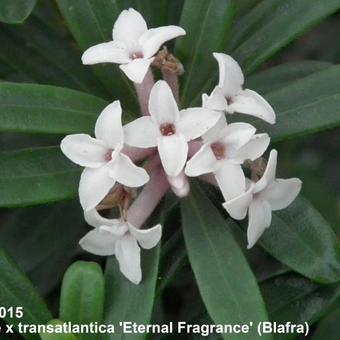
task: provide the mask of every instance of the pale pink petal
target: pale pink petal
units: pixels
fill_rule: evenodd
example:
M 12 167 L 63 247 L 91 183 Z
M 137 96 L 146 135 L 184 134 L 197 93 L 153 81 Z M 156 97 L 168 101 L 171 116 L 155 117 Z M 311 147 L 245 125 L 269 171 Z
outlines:
M 115 160 L 111 162 L 109 166 L 110 168 L 109 173 L 111 177 L 119 183 L 124 185 L 128 187 L 138 187 L 143 185 L 149 180 L 149 176 L 144 168 L 139 167 L 134 164 L 129 157 L 121 153 L 120 153 Z
M 115 148 L 117 144 L 123 144 L 124 140 L 123 130 L 121 117 L 122 115 L 122 111 L 121 106 L 119 101 L 117 100 L 107 106 L 101 113 L 98 118 L 96 122 L 95 128 L 95 132 L 96 138 L 104 141 L 109 147 Z
M 176 176 L 180 173 L 184 166 L 187 158 L 188 152 L 188 146 L 186 141 L 183 135 L 175 135 L 169 136 L 163 136 L 159 138 L 158 143 L 158 149 L 162 164 L 164 169 L 168 176 Z
M 73 134 L 65 137 L 62 141 L 60 146 L 62 151 L 71 161 L 84 167 L 98 168 L 102 166 L 106 163 L 105 156 L 108 150 L 107 146 L 103 142 L 92 137 L 86 134 Z
M 129 229 L 131 233 L 136 239 L 141 247 L 145 249 L 150 249 L 156 246 L 160 240 L 161 238 L 162 232 L 162 228 L 160 224 L 148 229 L 138 229 L 133 226 L 130 223 L 129 228 Z
M 160 80 L 156 82 L 151 91 L 149 101 L 149 110 L 151 115 L 157 124 L 160 125 L 164 123 L 175 123 L 179 117 L 179 113 L 176 101 L 170 88 L 168 84 L 164 80 Z
M 115 23 L 113 29 L 113 40 L 125 42 L 129 42 L 137 43 L 139 38 L 147 31 L 147 26 L 145 21 L 141 14 L 132 8 L 127 9 L 129 10 L 123 10 L 120 14 Z
M 260 197 L 265 200 L 268 201 L 273 211 L 278 210 L 284 209 L 292 203 L 299 193 L 301 189 L 302 183 L 300 179 L 296 178 L 291 178 L 289 179 L 277 179 L 270 185 L 261 192 L 259 194 Z
M 142 83 L 145 77 L 151 63 L 153 62 L 154 58 L 145 59 L 143 58 L 137 58 L 124 65 L 120 65 L 119 67 L 131 81 L 132 81 L 139 84 Z
M 186 175 L 191 177 L 200 176 L 200 175 L 210 173 L 215 171 L 217 166 L 217 161 L 215 156 L 211 149 L 210 145 L 205 145 L 201 147 L 201 148 L 187 163 L 185 170 Z
M 244 192 L 240 195 L 231 200 L 226 201 L 223 205 L 223 206 L 232 218 L 239 220 L 240 220 L 244 219 L 247 213 L 249 207 L 252 201 L 253 195 L 253 185 L 251 185 L 248 190 Z
M 153 120 L 150 116 L 145 116 L 137 119 L 129 123 L 124 126 L 125 141 L 128 145 L 141 148 L 146 148 L 153 147 L 157 145 L 157 138 L 161 135 L 159 127 Z
M 221 53 L 213 53 L 213 55 L 217 61 L 219 65 L 219 86 L 222 90 L 225 97 L 232 97 L 241 90 L 244 82 L 244 77 L 241 69 L 239 65 L 231 56 Z
M 209 131 L 218 121 L 220 117 L 220 113 L 215 111 L 202 108 L 188 108 L 190 109 L 181 110 L 179 114 L 179 119 L 177 125 L 178 131 L 184 135 L 187 141 L 198 138 Z
M 96 45 L 89 48 L 83 53 L 82 58 L 82 64 L 89 65 L 101 63 L 115 63 L 119 64 L 126 63 L 130 62 L 129 53 L 126 46 L 122 43 L 115 42 L 111 41 L 112 42 L 107 42 Z
M 257 199 L 254 199 L 250 205 L 248 215 L 249 219 L 247 233 L 248 245 L 248 249 L 254 246 L 265 230 L 265 229 L 269 227 L 271 223 L 272 215 L 270 206 L 268 202 Z
M 250 141 L 237 150 L 232 150 L 227 156 L 234 162 L 240 164 L 247 160 L 254 160 L 262 156 L 268 146 L 270 142 L 270 137 L 265 133 L 263 134 L 258 134 L 253 136 Z
M 270 124 L 274 124 L 276 119 L 274 110 L 266 100 L 261 96 L 257 93 L 251 90 L 246 89 L 240 92 L 239 94 L 232 98 L 232 102 L 229 106 L 229 109 L 234 112 L 237 112 L 254 116 L 262 119 Z
M 143 34 L 139 39 L 139 43 L 142 47 L 143 54 L 146 59 L 154 55 L 166 41 L 176 38 L 176 37 L 185 35 L 187 33 L 181 27 L 170 25 L 171 26 L 166 26 L 150 29 Z
M 262 191 L 265 187 L 269 186 L 275 179 L 276 175 L 277 157 L 277 152 L 274 148 L 270 153 L 269 157 L 264 174 L 263 175 L 260 179 L 260 180 L 256 182 L 254 192 L 255 193 Z
M 99 228 L 95 228 L 86 234 L 79 242 L 80 246 L 86 251 L 96 255 L 103 256 L 109 256 L 114 255 L 115 251 L 116 242 L 118 238 L 111 233 L 107 231 L 103 230 Z
M 141 280 L 142 276 L 141 269 L 140 248 L 137 243 L 136 239 L 129 232 L 121 238 L 116 242 L 115 254 L 119 264 L 120 270 L 125 277 L 135 284 L 139 284 Z
M 115 180 L 109 176 L 109 170 L 107 165 L 97 169 L 85 168 L 81 176 L 79 186 L 79 192 L 80 202 L 84 210 L 89 210 L 95 208 L 102 200 L 108 193 L 115 183 Z
M 215 172 L 215 176 L 220 189 L 223 195 L 225 200 L 228 201 L 242 194 L 245 190 L 245 185 L 246 183 L 244 174 L 241 166 L 237 164 L 233 164 L 226 160 L 220 160 L 219 168 Z

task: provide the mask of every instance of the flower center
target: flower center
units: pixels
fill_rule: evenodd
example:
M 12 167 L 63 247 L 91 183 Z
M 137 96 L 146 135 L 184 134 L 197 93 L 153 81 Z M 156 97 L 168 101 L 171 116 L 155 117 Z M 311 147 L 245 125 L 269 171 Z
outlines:
M 175 134 L 176 133 L 176 129 L 174 124 L 170 123 L 162 123 L 160 127 L 161 134 L 164 136 L 170 136 Z
M 143 58 L 143 53 L 141 52 L 131 52 L 130 54 L 130 58 L 132 59 L 136 59 Z
M 227 104 L 230 105 L 233 103 L 233 98 L 229 96 L 230 97 L 226 97 Z
M 106 159 L 104 160 L 108 162 L 112 160 L 112 155 L 113 149 L 109 149 L 106 153 L 104 157 Z
M 213 152 L 217 160 L 221 160 L 221 159 L 225 158 L 225 148 L 223 144 L 218 142 L 211 144 L 211 149 Z

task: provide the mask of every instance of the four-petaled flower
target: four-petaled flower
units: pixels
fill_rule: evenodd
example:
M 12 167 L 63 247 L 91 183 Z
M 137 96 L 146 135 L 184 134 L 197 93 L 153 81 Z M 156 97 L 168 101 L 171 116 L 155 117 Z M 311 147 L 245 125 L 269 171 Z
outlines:
M 149 103 L 149 109 L 151 116 L 144 116 L 124 126 L 126 140 L 126 144 L 137 147 L 144 148 L 153 147 L 157 146 L 161 161 L 164 169 L 168 176 L 174 177 L 180 174 L 186 162 L 188 153 L 188 141 L 195 139 L 201 136 L 216 124 L 220 116 L 220 114 L 212 110 L 201 108 L 191 108 L 179 111 L 171 89 L 165 81 L 159 80 L 153 87 L 150 94 Z
M 119 101 L 115 101 L 104 109 L 99 116 L 95 125 L 95 133 L 96 139 L 86 134 L 75 134 L 66 136 L 61 143 L 61 149 L 65 155 L 75 163 L 85 167 L 80 179 L 79 188 L 79 195 L 81 204 L 84 210 L 89 210 L 95 207 L 107 194 L 114 185 L 117 182 L 129 187 L 138 187 L 143 185 L 149 180 L 149 176 L 144 169 L 134 165 L 130 158 L 121 152 L 124 142 L 124 137 L 121 119 L 122 110 Z
M 126 75 L 129 79 L 136 83 L 141 83 L 154 59 L 154 55 L 159 49 L 163 43 L 179 36 L 185 35 L 185 31 L 180 27 L 171 25 L 152 29 L 148 29 L 145 21 L 139 12 L 131 8 L 122 12 L 114 24 L 113 33 L 113 41 L 102 43 L 89 48 L 84 53 L 82 57 L 83 64 L 112 63 L 121 64 L 120 68 Z
M 246 189 L 246 180 L 241 165 L 246 160 L 254 160 L 261 156 L 268 147 L 270 139 L 266 133 L 260 134 L 255 134 L 256 129 L 252 125 L 245 123 L 240 123 L 226 124 L 224 116 L 212 130 L 203 137 L 204 144 L 200 149 L 188 162 L 185 169 L 185 173 L 189 176 L 197 176 L 209 173 L 213 173 L 225 199 L 228 200 L 238 196 Z
M 204 93 L 202 97 L 204 107 L 231 114 L 235 112 L 251 115 L 262 119 L 271 124 L 275 124 L 275 113 L 271 106 L 264 98 L 254 91 L 247 89 L 242 90 L 242 86 L 244 83 L 244 76 L 239 65 L 231 56 L 221 53 L 213 53 L 219 65 L 219 83 L 209 97 Z
M 273 149 L 270 154 L 266 169 L 262 177 L 256 183 L 249 181 L 247 190 L 237 197 L 222 204 L 232 218 L 239 219 L 243 219 L 246 215 L 248 210 L 248 228 L 247 232 L 248 244 L 248 248 L 251 248 L 257 241 L 266 229 L 270 226 L 272 217 L 272 211 L 280 210 L 285 208 L 291 204 L 301 190 L 302 181 L 298 178 L 282 179 L 276 179 L 277 151 Z
M 85 212 L 85 218 L 88 224 L 96 228 L 89 232 L 80 240 L 79 245 L 85 250 L 96 255 L 105 256 L 115 255 L 118 261 L 121 272 L 132 282 L 137 284 L 141 281 L 142 275 L 141 271 L 140 248 L 150 249 L 156 246 L 161 238 L 162 230 L 161 225 L 159 224 L 149 229 L 138 229 L 126 221 L 115 219 L 108 219 L 101 216 L 96 209 Z

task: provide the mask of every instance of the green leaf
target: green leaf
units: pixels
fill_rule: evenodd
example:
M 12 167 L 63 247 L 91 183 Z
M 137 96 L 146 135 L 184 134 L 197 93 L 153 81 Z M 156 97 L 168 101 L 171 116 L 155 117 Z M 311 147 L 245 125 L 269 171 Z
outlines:
M 324 286 L 320 286 L 300 276 L 293 274 L 287 274 L 266 282 L 261 285 L 261 291 L 265 300 L 271 321 L 275 321 L 279 323 L 285 323 L 289 321 L 294 324 L 299 324 L 304 322 L 308 322 L 309 326 L 316 322 L 330 307 L 339 298 L 340 292 L 340 285 L 336 284 Z M 276 339 L 288 339 L 295 338 L 297 334 L 289 334 L 276 334 Z
M 75 335 L 66 333 L 62 334 L 63 333 L 41 333 L 40 332 L 41 340 L 77 340 L 77 338 Z M 52 320 L 47 324 L 52 326 L 55 327 L 59 325 L 62 326 L 63 324 L 63 322 L 59 320 Z
M 0 244 L 11 255 L 30 278 L 40 293 L 45 294 L 51 291 L 61 280 L 65 270 L 75 253 L 79 240 L 84 234 L 85 225 L 82 210 L 77 200 L 70 202 L 29 208 L 9 210 L 3 213 L 0 234 Z
M 280 1 L 274 0 L 264 0 L 246 15 L 233 27 L 232 40 L 229 49 L 233 50 L 232 55 L 242 66 L 245 74 L 248 74 L 283 47 L 303 33 L 318 23 L 324 18 L 333 13 L 340 8 L 340 4 L 338 0 L 302 0 L 298 1 L 294 0 L 284 0 Z
M 182 95 L 181 100 L 182 104 L 186 107 L 211 75 L 216 69 L 216 62 L 212 55 L 213 52 L 221 52 L 225 47 L 234 12 L 234 1 L 230 0 L 221 1 L 219 0 L 186 0 L 183 8 L 180 22 L 180 26 L 186 30 L 187 35 L 176 40 L 176 44 L 175 55 L 183 62 L 185 72 L 181 91 Z
M 340 308 L 338 308 L 323 319 L 321 321 L 318 325 L 316 330 L 312 337 L 312 340 L 322 340 L 326 339 L 331 340 L 338 340 L 340 337 L 340 330 L 339 326 L 340 314 Z
M 92 322 L 102 323 L 103 319 L 104 304 L 105 286 L 104 278 L 100 266 L 94 262 L 87 262 L 79 261 L 74 263 L 70 266 L 65 274 L 62 286 L 60 302 L 60 319 L 67 322 L 71 322 L 75 324 L 89 324 Z M 81 340 L 99 339 L 97 334 L 79 334 L 77 337 Z
M 25 206 L 39 204 L 73 198 L 77 195 L 77 191 L 79 180 L 80 169 L 66 158 L 61 152 L 59 147 L 43 147 L 41 148 L 25 149 L 21 150 L 0 152 L 0 185 L 1 189 L 0 202 L 0 207 L 8 207 Z
M 126 335 L 122 333 L 122 329 L 118 326 L 120 321 L 129 320 L 141 324 L 146 324 L 150 323 L 151 316 L 155 294 L 159 260 L 160 244 L 158 246 L 150 250 L 142 252 L 142 269 L 143 277 L 140 284 L 136 285 L 127 280 L 120 271 L 117 261 L 112 257 L 108 259 L 105 274 L 106 286 L 105 309 L 105 323 L 115 325 L 115 334 L 108 334 L 103 336 L 103 340 L 112 340 L 125 339 Z M 134 334 L 134 340 L 143 339 L 145 335 L 141 334 Z
M 326 62 L 318 61 L 306 60 L 299 62 L 292 62 L 278 65 L 267 69 L 250 76 L 246 80 L 245 88 L 253 89 L 258 92 L 262 95 L 275 91 L 281 88 L 290 86 L 295 82 L 308 76 L 316 72 L 324 70 L 332 66 L 332 64 Z
M 311 206 L 309 202 L 301 197 L 298 197 L 288 208 L 274 213 L 271 225 L 262 236 L 260 243 L 271 255 L 294 270 L 311 279 L 321 283 L 331 283 L 340 281 L 340 250 L 339 243 L 332 229 L 319 213 Z
M 100 98 L 80 92 L 64 88 L 45 85 L 6 83 L 0 83 L 0 131 L 15 132 L 60 134 L 79 133 L 93 133 L 95 121 L 102 110 L 108 103 Z
M 248 324 L 252 321 L 255 325 L 259 322 L 267 319 L 266 310 L 255 279 L 238 245 L 224 220 L 218 211 L 200 189 L 196 185 L 192 187 L 190 198 L 183 200 L 182 207 L 182 218 L 184 237 L 191 265 L 194 272 L 201 295 L 210 316 L 216 324 Z M 243 335 L 244 339 L 253 339 L 256 335 L 256 329 L 252 328 L 251 332 Z M 224 339 L 239 339 L 238 335 L 224 334 Z M 271 335 L 266 335 L 265 338 L 271 339 Z
M 52 317 L 44 302 L 35 289 L 32 284 L 10 256 L 2 249 L 0 247 L 0 296 L 1 306 L 6 308 L 15 307 L 23 307 L 23 314 L 22 318 L 10 318 L 9 315 L 4 319 L 10 324 L 14 324 L 14 328 L 18 329 L 17 326 L 21 321 L 24 324 L 44 324 L 49 321 Z M 40 340 L 39 335 L 26 333 L 28 334 L 21 334 L 26 340 Z
M 268 93 L 266 93 L 265 97 L 273 107 L 276 113 L 276 123 L 271 125 L 261 120 L 253 118 L 248 118 L 243 115 L 241 119 L 255 125 L 254 126 L 260 131 L 268 132 L 273 141 L 278 141 L 315 132 L 340 125 L 340 116 L 339 112 L 340 102 L 340 65 L 335 65 L 314 73 L 290 83 L 283 87 Z M 240 115 L 235 115 L 234 119 L 238 119 Z
M 83 1 L 63 0 L 56 0 L 59 8 L 70 30 L 74 36 L 80 47 L 83 51 L 92 46 L 100 43 L 112 40 L 112 31 L 113 25 L 120 12 L 120 10 L 115 1 L 105 0 L 87 0 Z M 118 65 L 110 64 L 108 65 L 100 65 L 94 66 L 94 71 L 115 99 L 120 99 L 123 103 L 123 107 L 132 110 L 137 110 L 137 104 L 134 94 L 133 86 L 126 76 L 119 70 Z
M 26 1 L 18 0 L 1 0 L 0 9 L 0 21 L 11 24 L 23 23 L 28 16 L 29 16 L 33 9 L 36 3 L 36 0 L 24 0 Z

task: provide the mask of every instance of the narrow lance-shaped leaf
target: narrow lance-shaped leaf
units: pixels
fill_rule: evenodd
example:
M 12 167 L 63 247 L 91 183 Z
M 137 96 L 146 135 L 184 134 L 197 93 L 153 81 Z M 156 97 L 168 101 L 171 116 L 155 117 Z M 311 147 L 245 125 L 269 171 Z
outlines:
M 40 333 L 41 340 L 77 340 L 77 338 L 75 335 L 67 333 L 66 334 L 56 333 Z M 62 321 L 58 320 L 52 320 L 47 324 L 54 327 L 52 328 L 55 328 L 59 326 L 62 327 L 63 323 Z
M 60 319 L 66 322 L 71 322 L 74 324 L 89 324 L 92 322 L 102 323 L 103 317 L 105 286 L 103 274 L 99 265 L 94 262 L 85 262 L 79 261 L 74 263 L 70 266 L 65 274 L 62 286 L 60 304 Z M 83 333 L 76 336 L 80 340 L 93 340 L 98 339 L 98 334 Z
M 0 21 L 10 24 L 14 24 L 23 23 L 24 21 L 29 15 L 32 11 L 36 3 L 36 0 L 24 0 L 26 1 L 18 0 L 1 0 L 0 7 Z
M 109 103 L 106 101 L 91 95 L 73 90 L 54 86 L 30 84 L 0 83 L 0 131 L 13 132 L 38 133 L 60 134 L 79 133 L 93 133 L 95 121 L 103 108 Z
M 333 311 L 327 315 L 321 321 L 318 325 L 314 334 L 313 335 L 312 340 L 322 340 L 326 339 L 331 340 L 336 340 L 340 338 L 339 319 L 340 321 L 340 308 L 337 308 L 337 309 Z
M 242 334 L 244 339 L 254 339 L 257 334 L 257 323 L 267 319 L 266 310 L 255 279 L 239 246 L 228 229 L 228 225 L 218 211 L 200 189 L 196 185 L 192 187 L 191 196 L 182 202 L 183 231 L 190 262 L 196 278 L 201 295 L 210 316 L 216 324 L 244 324 L 253 325 L 248 334 Z M 223 334 L 224 339 L 238 339 L 240 335 L 232 334 Z M 271 335 L 267 334 L 263 338 L 272 339 Z
M 13 324 L 15 329 L 17 329 L 19 323 L 26 324 L 44 324 L 49 321 L 52 317 L 44 302 L 35 289 L 32 284 L 10 256 L 2 249 L 0 247 L 0 295 L 1 307 L 10 308 L 22 307 L 22 318 L 20 314 L 16 317 L 10 318 L 8 313 L 5 319 L 9 324 Z M 40 340 L 38 334 L 22 333 L 21 335 L 28 340 Z
M 25 149 L 21 150 L 0 152 L 0 186 L 1 190 L 0 201 L 0 207 L 4 207 L 25 206 L 39 204 L 73 198 L 77 195 L 80 171 L 80 168 L 68 160 L 61 152 L 60 147 L 40 147 L 42 148 Z
M 186 107 L 211 75 L 215 67 L 215 61 L 212 56 L 213 52 L 221 52 L 225 46 L 233 16 L 234 10 L 234 2 L 231 0 L 219 1 L 221 0 L 187 0 L 184 5 L 180 21 L 180 26 L 186 30 L 187 35 L 183 38 L 177 40 L 175 52 L 176 55 L 184 65 L 185 72 L 183 78 L 183 84 L 181 90 L 182 97 L 181 102 Z

